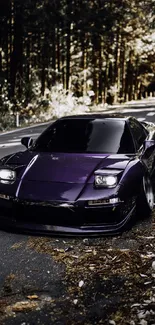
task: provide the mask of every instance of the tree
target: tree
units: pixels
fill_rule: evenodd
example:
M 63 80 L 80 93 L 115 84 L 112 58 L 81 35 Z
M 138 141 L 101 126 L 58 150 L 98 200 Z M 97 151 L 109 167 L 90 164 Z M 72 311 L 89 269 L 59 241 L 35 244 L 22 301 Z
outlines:
M 155 67 L 154 50 L 154 26 L 155 0 L 143 0 L 139 2 L 135 0 L 41 0 L 7 0 L 1 0 L 0 9 L 0 21 L 1 25 L 0 36 L 0 91 L 2 97 L 2 90 L 5 79 L 5 89 L 7 89 L 7 97 L 13 102 L 14 108 L 23 109 L 34 97 L 33 84 L 38 82 L 38 95 L 43 96 L 46 90 L 58 83 L 62 84 L 65 89 L 73 92 L 77 97 L 86 96 L 89 91 L 94 91 L 93 99 L 95 103 L 109 102 L 110 103 L 122 101 L 134 98 L 140 98 L 143 91 L 147 88 L 149 80 L 154 80 Z

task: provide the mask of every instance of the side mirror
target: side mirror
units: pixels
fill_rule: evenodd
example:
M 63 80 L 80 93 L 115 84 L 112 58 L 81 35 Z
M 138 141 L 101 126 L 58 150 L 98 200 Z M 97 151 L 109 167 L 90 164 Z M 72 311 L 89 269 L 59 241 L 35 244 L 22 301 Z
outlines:
M 30 137 L 23 137 L 21 140 L 21 144 L 25 146 L 27 148 L 31 147 L 33 143 L 33 139 Z

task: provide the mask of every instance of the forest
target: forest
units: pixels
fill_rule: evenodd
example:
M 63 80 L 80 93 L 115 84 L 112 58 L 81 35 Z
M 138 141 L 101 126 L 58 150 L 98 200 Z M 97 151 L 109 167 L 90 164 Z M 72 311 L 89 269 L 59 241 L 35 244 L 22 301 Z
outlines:
M 59 97 L 61 101 L 69 95 L 70 100 L 74 97 L 80 103 L 92 104 L 108 103 L 109 104 L 118 103 L 147 96 L 149 94 L 155 94 L 155 0 L 32 0 L 0 0 L 0 107 L 1 115 L 11 112 L 23 112 L 28 111 L 32 114 L 44 110 Z

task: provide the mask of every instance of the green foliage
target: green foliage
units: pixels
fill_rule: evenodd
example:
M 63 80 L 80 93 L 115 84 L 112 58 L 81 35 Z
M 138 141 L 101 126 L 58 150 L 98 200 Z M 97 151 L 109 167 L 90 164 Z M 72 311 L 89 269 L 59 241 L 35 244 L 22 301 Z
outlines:
M 11 115 L 8 113 L 4 114 L 1 114 L 0 117 L 0 131 L 9 130 L 10 130 L 10 129 L 15 127 L 15 117 L 12 113 Z
M 93 1 L 81 0 L 24 0 L 10 0 L 5 7 L 0 3 L 0 22 L 1 26 L 0 45 L 0 111 L 23 111 L 31 103 L 34 110 L 46 109 L 48 102 L 43 100 L 45 106 L 37 103 L 41 101 L 37 96 L 43 99 L 46 89 L 51 89 L 57 84 L 63 84 L 64 91 L 69 90 L 76 97 L 86 96 L 90 90 L 94 92 L 93 99 L 95 103 L 117 102 L 140 97 L 154 79 L 155 69 L 155 32 L 154 28 L 155 6 L 155 0 L 97 0 Z M 39 88 L 37 94 L 37 83 Z

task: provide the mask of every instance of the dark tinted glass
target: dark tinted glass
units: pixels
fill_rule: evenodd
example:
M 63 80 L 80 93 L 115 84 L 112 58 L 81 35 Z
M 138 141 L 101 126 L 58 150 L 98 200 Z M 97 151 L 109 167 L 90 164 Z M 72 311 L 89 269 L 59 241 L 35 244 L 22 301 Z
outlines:
M 136 149 L 138 150 L 140 148 L 147 136 L 147 132 L 141 124 L 137 121 L 133 119 L 134 120 L 130 120 L 129 124 L 131 129 L 131 131 L 133 135 L 134 140 L 136 145 Z
M 56 122 L 47 129 L 42 134 L 36 141 L 32 149 L 33 150 L 47 152 L 54 152 L 87 153 L 134 153 L 134 146 L 130 132 L 126 123 L 123 121 L 108 119 L 80 119 L 76 118 L 74 119 L 63 119 Z

